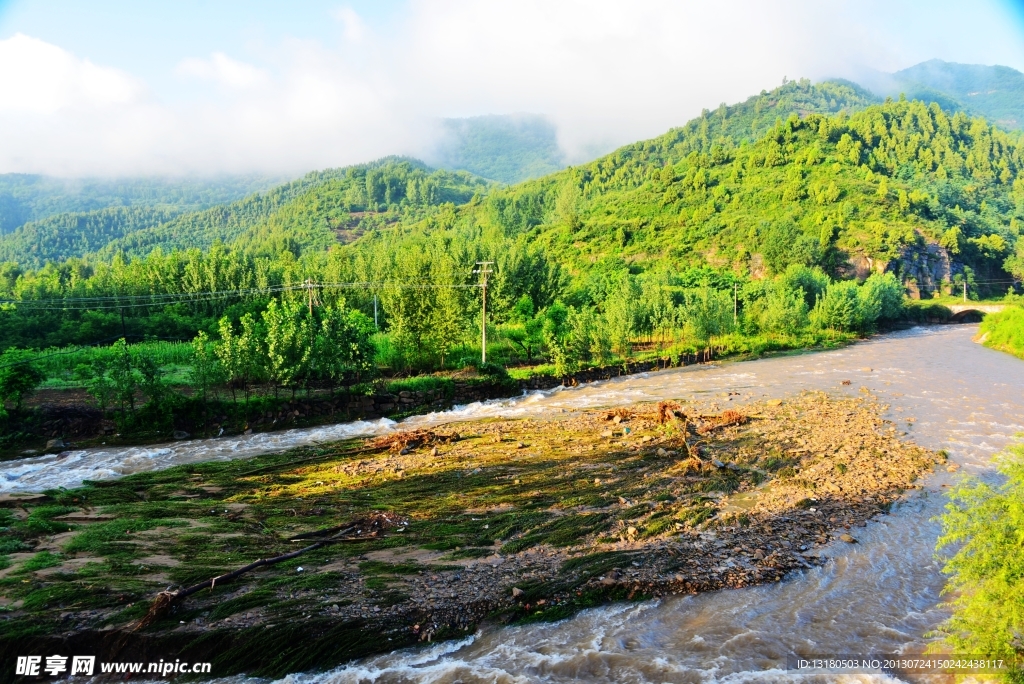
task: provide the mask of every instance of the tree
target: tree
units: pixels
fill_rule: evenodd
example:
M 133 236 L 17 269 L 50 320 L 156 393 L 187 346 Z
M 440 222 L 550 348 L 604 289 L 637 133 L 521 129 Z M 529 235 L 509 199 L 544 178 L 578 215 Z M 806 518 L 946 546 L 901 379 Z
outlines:
M 270 380 L 278 387 L 290 387 L 294 397 L 295 387 L 295 380 L 304 374 L 312 351 L 311 321 L 304 315 L 305 309 L 299 302 L 271 300 L 261 317 L 265 332 L 267 369 Z
M 850 331 L 855 329 L 859 326 L 861 318 L 857 283 L 852 281 L 842 281 L 831 284 L 827 289 L 824 296 L 820 297 L 810 316 L 812 323 L 819 328 L 840 331 Z
M 534 304 L 529 294 L 524 294 L 516 303 L 509 315 L 509 321 L 500 328 L 504 337 L 520 351 L 526 361 L 530 361 L 543 342 L 544 318 L 535 314 Z
M 446 360 L 453 348 L 464 340 L 466 304 L 462 292 L 457 286 L 458 282 L 454 262 L 446 256 L 440 259 L 440 263 L 432 271 L 435 286 L 434 295 L 434 304 L 430 312 L 431 322 L 430 338 L 440 358 L 440 366 L 444 369 Z
M 555 212 L 556 220 L 573 232 L 579 229 L 581 225 L 579 213 L 581 195 L 578 184 L 574 178 L 569 178 L 560 189 L 555 204 Z
M 375 350 L 370 338 L 374 332 L 373 322 L 360 312 L 333 307 L 325 307 L 321 314 L 320 326 L 317 332 L 310 364 L 315 373 L 315 377 L 331 380 L 332 386 L 349 378 L 362 379 L 373 370 Z
M 783 334 L 792 334 L 808 324 L 808 309 L 802 289 L 787 288 L 784 282 L 778 281 L 768 292 L 764 299 L 759 302 L 757 319 L 758 327 L 765 332 Z
M 213 387 L 223 382 L 225 378 L 224 369 L 216 354 L 216 348 L 210 341 L 209 337 L 205 331 L 201 331 L 192 342 L 193 353 L 192 362 L 189 374 L 190 383 L 198 392 L 205 406 L 208 399 L 208 394 Z
M 136 406 L 136 393 L 138 389 L 138 377 L 131 351 L 123 337 L 112 346 L 113 355 L 108 370 L 108 375 L 113 385 L 113 396 L 119 407 L 119 419 L 124 423 L 129 415 L 134 417 Z
M 235 398 L 235 386 L 241 384 L 247 404 L 252 383 L 259 381 L 265 374 L 264 370 L 267 364 L 263 327 L 259 324 L 251 313 L 245 313 L 240 320 L 241 332 L 236 332 L 228 317 L 220 319 L 218 327 L 221 340 L 215 347 L 215 353 L 221 364 L 231 386 L 233 399 Z
M 862 287 L 860 293 L 862 317 L 865 322 L 872 323 L 877 319 L 893 321 L 898 319 L 902 316 L 904 309 L 904 288 L 898 279 L 891 273 L 873 274 L 867 278 Z M 867 312 L 875 313 L 874 319 L 870 317 Z
M 787 288 L 802 289 L 805 302 L 809 310 L 813 307 L 820 296 L 824 294 L 832 279 L 819 267 L 811 267 L 801 264 L 791 264 L 786 270 L 782 277 L 782 282 Z
M 637 326 L 637 305 L 640 300 L 640 292 L 633 279 L 627 274 L 620 279 L 617 288 L 604 300 L 604 319 L 609 338 L 613 349 L 619 354 L 627 357 L 632 355 L 632 342 Z
M 687 333 L 699 344 L 713 347 L 714 338 L 731 332 L 733 322 L 733 300 L 730 293 L 706 287 L 685 291 L 681 314 Z
M 33 353 L 23 350 L 9 349 L 0 356 L 0 415 L 5 414 L 5 406 L 7 402 L 13 402 L 13 409 L 20 410 L 24 396 L 45 380 L 45 375 L 32 361 Z

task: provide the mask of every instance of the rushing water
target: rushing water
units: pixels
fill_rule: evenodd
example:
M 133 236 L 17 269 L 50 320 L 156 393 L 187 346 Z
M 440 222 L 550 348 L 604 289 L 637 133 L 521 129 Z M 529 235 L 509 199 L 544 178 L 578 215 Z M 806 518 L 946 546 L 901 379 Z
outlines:
M 897 681 L 882 674 L 853 676 L 797 675 L 785 670 L 786 654 L 853 655 L 921 652 L 927 632 L 945 617 L 941 594 L 943 579 L 933 553 L 938 527 L 931 519 L 943 509 L 942 489 L 956 477 L 943 471 L 925 480 L 923 489 L 857 534 L 860 544 L 831 548 L 832 562 L 797 574 L 778 584 L 589 610 L 559 623 L 508 628 L 487 628 L 466 639 L 372 657 L 328 673 L 289 676 L 293 682 L 530 682 L 534 681 L 683 682 Z M 970 342 L 977 326 L 914 328 L 839 350 L 652 373 L 567 389 L 466 406 L 452 411 L 408 419 L 401 426 L 423 426 L 487 416 L 548 416 L 551 412 L 672 398 L 729 404 L 724 392 L 737 392 L 737 400 L 789 395 L 804 390 L 824 390 L 837 395 L 858 395 L 864 387 L 890 407 L 887 414 L 918 443 L 934 449 L 945 448 L 966 473 L 989 476 L 991 456 L 1024 427 L 1024 362 Z M 155 447 L 73 452 L 61 459 L 45 457 L 0 465 L 0 490 L 29 490 L 189 462 L 249 456 L 298 445 L 394 430 L 397 424 L 387 420 L 218 440 L 206 440 Z

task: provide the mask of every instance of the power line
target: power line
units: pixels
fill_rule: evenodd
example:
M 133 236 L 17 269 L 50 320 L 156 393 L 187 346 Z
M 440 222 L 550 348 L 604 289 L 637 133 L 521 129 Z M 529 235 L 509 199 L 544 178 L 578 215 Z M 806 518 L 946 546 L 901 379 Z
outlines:
M 69 311 L 92 310 L 120 310 L 126 308 L 162 306 L 181 303 L 199 303 L 239 297 L 274 294 L 304 290 L 310 293 L 314 290 L 335 289 L 370 289 L 374 290 L 394 288 L 403 289 L 469 289 L 482 287 L 482 284 L 442 284 L 420 281 L 353 282 L 347 283 L 312 283 L 308 281 L 300 284 L 231 290 L 123 295 L 34 299 L 0 299 L 0 305 L 10 305 L 27 310 L 60 310 Z

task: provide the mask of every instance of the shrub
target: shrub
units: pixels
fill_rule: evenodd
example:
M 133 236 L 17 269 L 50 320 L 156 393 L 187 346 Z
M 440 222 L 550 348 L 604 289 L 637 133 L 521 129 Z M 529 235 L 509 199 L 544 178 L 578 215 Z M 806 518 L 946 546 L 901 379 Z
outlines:
M 971 478 L 964 479 L 951 490 L 945 513 L 941 518 L 943 530 L 937 544 L 938 549 L 960 547 L 947 561 L 943 569 L 950 577 L 945 590 L 955 595 L 953 614 L 938 630 L 945 643 L 958 653 L 994 658 L 1015 659 L 1020 651 L 1019 635 L 1024 632 L 1024 547 L 1020 542 L 1020 530 L 1024 529 L 1024 444 L 1017 443 L 997 458 L 998 470 L 1007 478 L 1003 484 L 996 486 Z M 1021 681 L 1019 670 L 1010 681 Z

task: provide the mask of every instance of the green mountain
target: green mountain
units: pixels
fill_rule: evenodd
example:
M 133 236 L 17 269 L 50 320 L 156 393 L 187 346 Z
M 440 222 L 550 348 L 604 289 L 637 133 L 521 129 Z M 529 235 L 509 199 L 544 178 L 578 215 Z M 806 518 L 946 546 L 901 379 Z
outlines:
M 177 208 L 138 206 L 129 207 L 117 206 L 93 211 L 60 213 L 21 225 L 11 233 L 0 237 L 0 262 L 14 262 L 33 268 L 38 268 L 49 262 L 55 262 L 99 251 L 111 243 L 133 232 L 155 227 L 172 220 L 183 212 Z
M 431 160 L 436 166 L 447 169 L 468 171 L 479 176 L 507 184 L 511 184 L 557 171 L 565 167 L 564 156 L 557 142 L 557 130 L 551 122 L 542 116 L 523 114 L 519 115 L 496 115 L 457 119 L 445 119 L 442 123 L 443 135 Z
M 161 225 L 132 231 L 82 258 L 31 270 L 0 264 L 0 295 L 28 299 L 157 293 L 172 296 L 132 312 L 136 334 L 186 338 L 227 311 L 232 317 L 262 301 L 210 301 L 201 293 L 303 282 L 376 284 L 322 293 L 326 303 L 339 297 L 371 316 L 377 301 L 392 339 L 423 352 L 433 334 L 456 340 L 474 317 L 473 265 L 480 260 L 494 262 L 488 310 L 496 323 L 526 319 L 561 299 L 579 316 L 600 315 L 607 324 L 635 330 L 636 311 L 675 311 L 686 288 L 740 284 L 751 307 L 762 297 L 769 278 L 796 266 L 820 267 L 836 278 L 852 278 L 886 270 L 924 296 L 965 282 L 974 295 L 1005 293 L 1010 272 L 1024 276 L 1024 155 L 1019 134 L 931 103 L 901 99 L 872 104 L 872 97 L 849 83 L 798 81 L 704 115 L 659 137 L 630 144 L 594 161 L 504 188 L 465 172 L 435 171 L 414 160 L 391 158 L 350 168 L 324 171 L 229 204 L 176 216 Z M 118 311 L 65 312 L 58 304 L 18 307 L 0 340 L 15 345 L 48 344 L 103 339 L 120 334 Z
M 305 250 L 325 250 L 337 242 L 347 242 L 362 231 L 362 224 L 381 226 L 415 216 L 426 208 L 446 203 L 465 204 L 476 194 L 486 192 L 490 183 L 463 172 L 433 170 L 419 161 L 397 157 L 389 157 L 371 163 L 310 173 L 300 179 L 225 205 L 181 215 L 161 225 L 133 232 L 109 243 L 95 255 L 103 260 L 119 252 L 129 256 L 142 256 L 159 247 L 165 251 L 196 247 L 204 249 L 218 242 L 233 243 L 241 248 L 272 252 L 286 250 L 297 254 Z
M 961 110 L 976 116 L 982 116 L 991 122 L 1007 129 L 1018 129 L 1024 126 L 1024 73 L 1005 66 L 972 65 L 946 62 L 937 59 L 928 61 L 894 73 L 887 79 L 881 79 L 873 88 L 884 95 L 896 96 L 902 92 L 909 99 L 919 99 L 927 102 L 934 101 L 947 110 Z
M 265 189 L 280 183 L 280 178 L 257 176 L 242 176 L 205 179 L 187 178 L 66 179 L 27 174 L 0 174 L 0 235 L 11 232 L 23 224 L 59 214 L 89 212 L 112 207 L 158 207 L 183 211 L 200 209 L 235 200 L 258 190 Z

